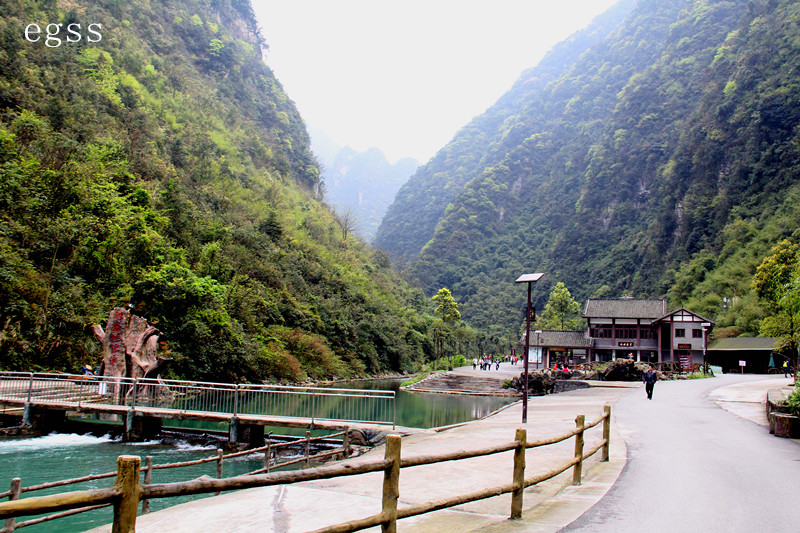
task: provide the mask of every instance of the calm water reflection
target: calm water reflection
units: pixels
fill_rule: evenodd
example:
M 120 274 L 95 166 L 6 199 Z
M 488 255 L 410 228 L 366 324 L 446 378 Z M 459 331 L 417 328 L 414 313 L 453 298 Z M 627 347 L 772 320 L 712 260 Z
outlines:
M 481 418 L 504 405 L 515 402 L 517 398 L 507 397 L 476 396 L 407 392 L 399 389 L 404 379 L 352 381 L 335 384 L 336 388 L 351 388 L 375 390 L 396 390 L 396 424 L 405 427 L 430 428 L 444 426 Z

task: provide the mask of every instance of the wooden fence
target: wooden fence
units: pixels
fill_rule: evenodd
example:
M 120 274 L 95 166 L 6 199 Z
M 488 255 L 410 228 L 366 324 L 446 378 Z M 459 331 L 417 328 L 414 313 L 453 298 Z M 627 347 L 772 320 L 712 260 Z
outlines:
M 221 449 L 217 449 L 214 456 L 188 461 L 153 465 L 151 456 L 145 457 L 145 467 L 140 469 L 144 477 L 144 485 L 151 484 L 153 470 L 194 466 L 206 463 L 216 462 L 216 474 L 218 479 L 222 479 L 224 460 L 264 452 L 264 467 L 242 475 L 252 475 L 303 462 L 308 466 L 312 460 L 321 459 L 336 455 L 349 456 L 351 452 L 351 441 L 350 430 L 312 438 L 307 430 L 305 438 L 274 444 L 268 440 L 265 446 L 228 454 L 224 454 Z M 90 475 L 64 480 L 54 481 L 25 487 L 21 486 L 21 478 L 12 478 L 9 491 L 0 493 L 0 499 L 8 497 L 10 501 L 17 501 L 23 493 L 109 478 L 118 476 L 118 471 Z M 22 522 L 16 523 L 14 518 L 6 518 L 4 526 L 0 529 L 0 533 L 9 533 L 25 527 L 109 506 L 113 503 L 104 503 L 70 510 Z M 305 453 L 301 457 L 282 462 L 272 461 L 273 453 L 277 454 L 279 449 L 305 443 Z M 343 436 L 342 447 L 311 455 L 311 442 Z M 142 498 L 142 514 L 148 514 L 150 499 Z
M 138 505 L 141 500 L 279 485 L 383 471 L 382 510 L 376 515 L 320 529 L 313 533 L 350 532 L 381 525 L 382 531 L 395 533 L 397 519 L 406 518 L 508 493 L 512 494 L 510 514 L 511 520 L 522 516 L 524 489 L 552 478 L 572 468 L 574 485 L 581 484 L 583 462 L 600 451 L 602 461 L 609 461 L 611 407 L 605 406 L 604 413 L 595 420 L 586 425 L 584 415 L 577 415 L 575 429 L 555 437 L 529 442 L 524 428 L 517 430 L 513 441 L 488 448 L 401 459 L 401 437 L 387 436 L 384 459 L 353 465 L 343 464 L 318 467 L 313 469 L 238 476 L 224 479 L 205 477 L 183 482 L 161 484 L 139 483 L 141 460 L 138 456 L 119 456 L 115 486 L 105 489 L 58 494 L 0 503 L 0 519 L 72 509 L 80 507 L 110 504 L 114 506 L 113 533 L 134 532 Z M 398 508 L 400 469 L 405 468 L 490 455 L 513 451 L 513 475 L 510 483 L 444 499 Z M 575 437 L 574 456 L 547 472 L 525 478 L 525 453 L 527 449 L 549 445 Z M 595 446 L 585 451 L 585 431 L 602 423 L 602 436 Z

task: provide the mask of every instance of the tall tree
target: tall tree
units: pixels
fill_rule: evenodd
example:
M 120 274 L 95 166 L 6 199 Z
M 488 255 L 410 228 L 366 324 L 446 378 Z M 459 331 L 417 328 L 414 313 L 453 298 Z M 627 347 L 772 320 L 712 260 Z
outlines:
M 764 259 L 757 269 L 753 281 L 753 287 L 770 314 L 761 321 L 760 333 L 765 336 L 781 337 L 776 349 L 789 351 L 793 368 L 797 369 L 800 341 L 800 246 L 787 239 L 777 244 L 772 250 L 771 254 Z M 795 377 L 797 383 L 797 371 Z
M 781 337 L 776 349 L 789 351 L 792 367 L 796 369 L 798 360 L 798 346 L 800 346 L 800 245 L 784 239 L 772 248 L 771 254 L 764 258 L 753 277 L 753 287 L 761 302 L 769 315 L 762 320 L 759 334 L 771 337 Z M 797 380 L 797 372 L 794 379 Z
M 436 295 L 432 297 L 437 306 L 434 310 L 434 315 L 436 319 L 434 323 L 434 333 L 436 340 L 437 355 L 442 357 L 445 353 L 445 346 L 450 346 L 454 340 L 458 324 L 461 318 L 461 314 L 458 309 L 458 305 L 448 288 L 441 288 Z M 450 364 L 450 369 L 452 369 L 452 348 L 447 353 Z
M 580 308 L 580 304 L 574 300 L 570 292 L 563 282 L 558 282 L 551 292 L 543 313 L 536 323 L 536 328 L 540 329 L 563 330 L 579 329 L 581 325 Z

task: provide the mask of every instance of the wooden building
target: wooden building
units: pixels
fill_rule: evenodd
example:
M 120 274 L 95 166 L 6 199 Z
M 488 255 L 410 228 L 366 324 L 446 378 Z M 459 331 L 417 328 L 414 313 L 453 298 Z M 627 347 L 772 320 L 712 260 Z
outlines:
M 781 369 L 784 361 L 788 359 L 788 356 L 777 351 L 775 347 L 780 338 L 774 337 L 734 337 L 719 339 L 713 342 L 708 347 L 708 356 L 710 364 L 721 367 L 724 373 L 734 372 L 755 373 L 767 373 L 770 368 Z
M 684 308 L 668 312 L 666 299 L 640 299 L 624 297 L 620 298 L 594 298 L 587 300 L 582 316 L 587 320 L 588 328 L 584 331 L 531 331 L 531 362 L 535 361 L 538 353 L 542 356 L 541 364 L 548 367 L 558 361 L 576 364 L 593 361 L 610 361 L 619 358 L 629 358 L 644 362 L 674 361 L 687 368 L 693 363 L 702 363 L 709 330 L 713 327 L 713 322 Z
M 569 364 L 581 364 L 589 361 L 588 357 L 592 346 L 592 341 L 583 330 L 568 330 L 564 331 L 550 330 L 536 330 L 531 332 L 531 345 L 530 365 L 531 369 L 552 367 L 557 362 Z M 524 332 L 522 342 L 524 346 Z
M 659 362 L 659 329 L 653 322 L 668 313 L 665 299 L 608 298 L 596 299 L 589 298 L 586 303 L 583 314 L 588 324 L 587 334 L 593 341 L 590 357 L 591 361 L 610 361 L 619 358 L 632 358 L 638 361 Z

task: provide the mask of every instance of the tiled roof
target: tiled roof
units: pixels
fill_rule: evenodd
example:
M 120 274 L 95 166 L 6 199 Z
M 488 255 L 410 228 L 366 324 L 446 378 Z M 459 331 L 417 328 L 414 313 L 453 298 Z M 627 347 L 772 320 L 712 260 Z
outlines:
M 734 337 L 719 339 L 713 342 L 708 346 L 708 350 L 758 350 L 771 351 L 775 349 L 775 343 L 781 339 L 774 337 Z
M 654 325 L 657 322 L 664 321 L 668 318 L 677 315 L 683 315 L 688 314 L 704 322 L 709 322 L 712 326 L 715 324 L 714 321 L 709 320 L 704 317 L 685 308 L 680 308 L 657 318 L 653 321 Z
M 667 312 L 667 303 L 665 299 L 608 298 L 597 299 L 587 299 L 583 316 L 587 318 L 633 318 L 654 319 L 664 316 Z
M 550 330 L 542 330 L 537 334 L 532 328 L 531 333 L 531 346 L 548 346 L 574 348 L 587 348 L 592 347 L 593 343 L 592 339 L 587 337 L 587 330 L 568 330 L 564 331 Z M 523 332 L 522 343 L 524 345 L 524 338 L 525 334 Z

